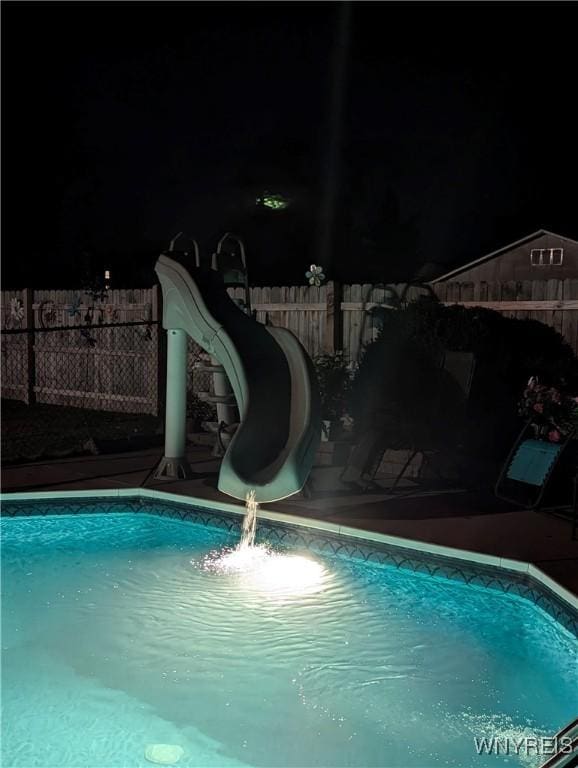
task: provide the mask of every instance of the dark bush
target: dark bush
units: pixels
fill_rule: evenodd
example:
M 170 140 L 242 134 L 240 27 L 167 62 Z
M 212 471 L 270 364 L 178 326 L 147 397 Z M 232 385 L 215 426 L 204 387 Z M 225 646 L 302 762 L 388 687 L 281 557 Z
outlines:
M 327 420 L 337 420 L 345 414 L 350 383 L 349 370 L 343 356 L 343 351 L 332 354 L 326 354 L 318 356 L 313 360 L 321 399 L 322 419 Z
M 578 362 L 571 349 L 554 329 L 537 321 L 507 318 L 494 311 L 455 305 L 447 307 L 434 300 L 427 298 L 411 304 L 406 309 L 384 313 L 382 331 L 377 340 L 366 347 L 351 389 L 350 411 L 361 431 L 380 414 L 389 411 L 405 424 L 425 424 L 435 419 L 434 395 L 440 374 L 439 361 L 444 350 L 473 352 L 476 359 L 476 370 L 468 405 L 468 448 L 472 453 L 500 459 L 504 455 L 521 425 L 517 412 L 517 404 L 529 377 L 535 375 L 545 384 L 558 386 L 564 391 L 578 392 Z

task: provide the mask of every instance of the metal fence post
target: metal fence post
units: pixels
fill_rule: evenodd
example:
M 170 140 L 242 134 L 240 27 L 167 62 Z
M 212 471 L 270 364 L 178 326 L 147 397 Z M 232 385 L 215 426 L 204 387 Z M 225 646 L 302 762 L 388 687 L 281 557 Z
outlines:
M 35 343 L 33 296 L 33 291 L 29 288 L 25 288 L 22 293 L 25 326 L 26 330 L 26 350 L 25 354 L 26 376 L 25 402 L 29 405 L 35 404 L 36 398 L 35 392 L 36 376 Z
M 159 285 L 155 284 L 152 288 L 152 319 L 155 324 L 156 330 L 156 341 L 154 355 L 154 365 L 156 365 L 156 416 L 164 417 L 166 386 L 166 335 L 162 323 L 162 296 Z

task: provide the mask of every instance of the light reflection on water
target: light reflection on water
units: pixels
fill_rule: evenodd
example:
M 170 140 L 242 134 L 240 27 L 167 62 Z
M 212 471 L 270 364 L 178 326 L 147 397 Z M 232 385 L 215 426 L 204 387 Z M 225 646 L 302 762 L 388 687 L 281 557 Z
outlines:
M 249 490 L 246 499 L 246 511 L 242 526 L 240 543 L 234 549 L 228 548 L 212 552 L 200 562 L 201 569 L 211 573 L 238 576 L 237 587 L 245 590 L 256 591 L 273 599 L 284 601 L 316 594 L 323 591 L 327 586 L 330 576 L 326 568 L 312 558 L 299 555 L 276 552 L 271 547 L 261 544 L 255 546 L 255 539 L 257 526 L 258 504 L 255 499 L 255 490 Z M 197 568 L 197 562 L 192 559 L 191 564 Z
M 316 594 L 326 590 L 331 580 L 331 573 L 320 563 L 310 557 L 276 552 L 266 545 L 255 545 L 251 547 L 245 546 L 211 553 L 201 562 L 200 567 L 209 572 L 225 575 L 236 574 L 239 578 L 238 583 L 240 587 L 259 592 L 274 599 L 294 599 Z

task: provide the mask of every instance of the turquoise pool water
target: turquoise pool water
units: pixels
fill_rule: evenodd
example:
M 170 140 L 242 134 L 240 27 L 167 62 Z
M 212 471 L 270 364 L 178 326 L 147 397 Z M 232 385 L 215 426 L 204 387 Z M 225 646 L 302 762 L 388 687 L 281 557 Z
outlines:
M 147 745 L 162 743 L 180 746 L 184 752 L 177 765 L 189 768 L 243 766 L 374 766 L 408 768 L 535 765 L 541 760 L 531 755 L 477 755 L 474 738 L 549 736 L 578 712 L 578 640 L 529 602 L 503 593 L 346 558 L 301 552 L 306 560 L 266 558 L 247 572 L 220 570 L 213 554 L 237 542 L 224 530 L 142 514 L 92 515 L 2 519 L 2 766 L 127 768 L 151 766 L 144 756 Z

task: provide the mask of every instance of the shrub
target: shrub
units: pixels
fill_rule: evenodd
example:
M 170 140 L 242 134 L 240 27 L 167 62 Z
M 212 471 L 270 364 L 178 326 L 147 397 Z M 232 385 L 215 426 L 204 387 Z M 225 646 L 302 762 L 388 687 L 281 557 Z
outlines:
M 431 420 L 435 377 L 439 374 L 438 361 L 444 350 L 473 352 L 476 359 L 476 371 L 468 405 L 468 415 L 470 423 L 470 448 L 476 452 L 497 457 L 508 449 L 520 424 L 517 408 L 519 396 L 530 376 L 537 375 L 542 383 L 568 391 L 578 387 L 578 363 L 571 349 L 554 329 L 537 321 L 512 319 L 482 308 L 467 308 L 457 305 L 447 307 L 428 297 L 412 304 L 405 309 L 385 312 L 382 330 L 377 340 L 366 347 L 351 390 L 350 411 L 361 429 L 374 418 L 376 411 L 387 409 L 396 410 L 399 419 L 407 423 Z
M 342 350 L 332 354 L 326 354 L 318 356 L 313 361 L 317 377 L 321 401 L 322 419 L 331 421 L 336 420 L 343 416 L 346 411 L 351 380 L 348 366 L 344 359 Z

